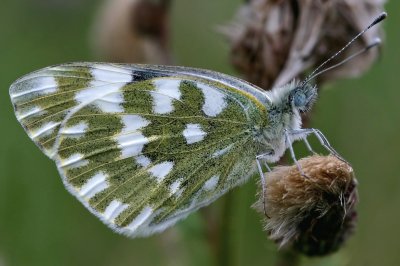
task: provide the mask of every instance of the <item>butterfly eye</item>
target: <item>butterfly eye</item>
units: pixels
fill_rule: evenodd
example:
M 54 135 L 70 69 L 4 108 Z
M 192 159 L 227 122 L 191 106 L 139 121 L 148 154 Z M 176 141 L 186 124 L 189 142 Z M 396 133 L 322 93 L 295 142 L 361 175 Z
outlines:
M 317 94 L 316 88 L 310 85 L 306 84 L 306 85 L 299 87 L 295 88 L 291 93 L 289 97 L 291 102 L 293 106 L 299 110 L 301 112 L 307 112 L 311 107 L 316 98 Z
M 299 108 L 304 107 L 307 103 L 306 95 L 303 93 L 299 91 L 298 91 L 294 94 L 293 101 L 294 105 Z
M 290 93 L 289 98 L 291 102 L 295 107 L 300 108 L 305 107 L 303 106 L 307 105 L 307 96 L 305 93 L 303 88 L 299 87 L 297 87 Z

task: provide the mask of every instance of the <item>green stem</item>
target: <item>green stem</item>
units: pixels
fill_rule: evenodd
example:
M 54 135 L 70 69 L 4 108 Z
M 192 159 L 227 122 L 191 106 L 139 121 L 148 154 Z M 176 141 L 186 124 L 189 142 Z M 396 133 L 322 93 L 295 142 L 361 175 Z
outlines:
M 222 266 L 231 266 L 233 262 L 232 259 L 232 238 L 231 240 L 232 232 L 232 220 L 231 218 L 233 206 L 233 197 L 232 193 L 229 193 L 222 198 L 222 205 L 215 206 L 210 206 L 206 208 L 201 210 L 202 216 L 204 220 L 205 226 L 205 231 L 207 243 L 212 254 L 214 258 L 215 265 Z
M 278 258 L 276 264 L 276 266 L 295 266 L 300 265 L 300 256 L 297 252 L 289 250 L 283 250 L 278 252 Z
M 217 259 L 217 266 L 229 266 L 233 265 L 232 257 L 233 257 L 231 245 L 231 238 L 233 230 L 232 229 L 232 212 L 234 201 L 233 203 L 234 197 L 230 191 L 225 197 L 222 212 L 220 227 L 219 253 Z

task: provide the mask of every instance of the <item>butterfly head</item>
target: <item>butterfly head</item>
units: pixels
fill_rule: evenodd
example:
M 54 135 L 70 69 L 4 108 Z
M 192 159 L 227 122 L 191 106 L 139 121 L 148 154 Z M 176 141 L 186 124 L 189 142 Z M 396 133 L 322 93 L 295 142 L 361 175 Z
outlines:
M 317 97 L 317 91 L 316 87 L 312 85 L 307 83 L 308 84 L 300 84 L 299 86 L 295 86 L 289 93 L 288 98 L 289 104 L 291 104 L 292 108 L 295 109 L 301 113 L 304 113 L 309 111 L 314 103 Z
M 309 111 L 316 100 L 317 96 L 317 89 L 315 86 L 308 83 L 301 83 L 293 81 L 282 87 L 275 88 L 267 93 L 268 97 L 271 102 L 271 109 L 273 117 L 277 113 L 290 115 L 293 114 L 304 113 Z

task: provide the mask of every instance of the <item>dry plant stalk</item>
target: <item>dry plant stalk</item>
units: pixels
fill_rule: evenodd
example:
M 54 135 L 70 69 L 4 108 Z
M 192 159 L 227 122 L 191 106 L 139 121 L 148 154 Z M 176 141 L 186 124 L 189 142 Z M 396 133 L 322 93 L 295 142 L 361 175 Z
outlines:
M 165 64 L 171 64 L 172 59 L 171 52 L 169 48 L 169 24 L 170 26 L 169 14 L 170 0 L 159 0 L 155 1 L 143 0 L 106 0 L 103 5 L 95 21 L 91 37 L 92 41 L 93 47 L 98 57 L 102 60 L 115 62 L 128 63 Z
M 358 196 L 356 186 L 357 182 L 352 169 L 349 165 L 333 156 L 320 156 L 316 155 L 299 160 L 299 162 L 308 179 L 301 175 L 296 166 L 276 166 L 273 171 L 267 174 L 265 190 L 265 207 L 262 197 L 253 206 L 264 215 L 264 209 L 267 215 L 265 228 L 270 238 L 278 243 L 282 247 L 291 247 L 308 255 L 325 255 L 335 251 L 341 246 L 353 231 L 356 220 L 355 206 L 358 200 Z
M 384 0 L 304 0 L 300 1 L 276 0 L 248 0 L 240 9 L 234 21 L 228 26 L 222 29 L 229 41 L 231 46 L 230 58 L 233 65 L 247 80 L 267 90 L 285 84 L 295 78 L 302 78 L 308 70 L 313 69 L 324 61 L 341 48 L 353 37 L 371 22 L 373 18 L 383 10 Z M 370 51 L 339 67 L 320 76 L 318 83 L 344 77 L 355 77 L 365 72 L 377 58 L 379 51 L 375 48 Z M 342 54 L 333 61 L 331 65 L 339 62 L 370 44 L 375 38 L 380 36 L 381 32 L 378 25 L 366 33 Z
M 223 27 L 222 31 L 230 43 L 230 58 L 232 64 L 246 80 L 267 90 L 284 85 L 294 79 L 303 79 L 307 74 L 329 58 L 346 44 L 357 34 L 373 21 L 376 15 L 383 11 L 384 0 L 247 0 L 238 11 L 235 19 L 227 26 Z M 309 255 L 324 255 L 337 250 L 344 242 L 353 230 L 356 216 L 354 206 L 357 201 L 356 182 L 350 167 L 332 157 L 313 157 L 300 160 L 305 172 L 312 178 L 306 179 L 299 174 L 295 166 L 275 168 L 273 172 L 266 175 L 266 207 L 267 211 L 266 228 L 271 238 L 283 246 L 290 247 Z M 370 68 L 379 55 L 379 49 L 370 49 L 347 63 L 325 73 L 318 77 L 316 82 L 320 88 L 323 83 L 345 77 L 357 77 Z M 335 65 L 369 45 L 378 37 L 383 37 L 379 24 L 371 29 L 326 66 Z M 264 208 L 261 201 L 255 205 L 264 216 Z M 303 122 L 308 125 L 307 117 Z

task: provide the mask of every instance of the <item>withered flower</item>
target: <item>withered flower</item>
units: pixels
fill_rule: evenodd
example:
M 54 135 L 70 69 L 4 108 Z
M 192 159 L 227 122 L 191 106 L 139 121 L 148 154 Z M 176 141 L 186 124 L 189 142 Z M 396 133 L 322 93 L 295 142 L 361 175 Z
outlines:
M 282 247 L 290 247 L 308 255 L 325 255 L 335 251 L 339 248 L 353 231 L 356 220 L 355 204 L 357 203 L 358 196 L 356 187 L 357 183 L 352 168 L 346 163 L 332 156 L 312 156 L 299 160 L 301 167 L 307 177 L 301 175 L 296 166 L 279 166 L 266 175 L 265 196 L 265 206 L 262 196 L 253 206 L 264 215 L 264 210 L 267 216 L 265 228 L 271 239 L 275 241 Z
M 282 85 L 295 78 L 303 78 L 306 72 L 313 69 L 324 61 L 341 48 L 358 33 L 370 23 L 376 15 L 383 11 L 384 0 L 324 0 L 305 0 L 301 1 L 275 0 L 249 0 L 240 9 L 234 21 L 228 26 L 222 29 L 231 44 L 230 60 L 238 71 L 243 74 L 245 79 L 266 89 Z M 342 77 L 353 77 L 361 74 L 369 68 L 377 57 L 378 49 L 372 49 L 343 65 L 320 76 L 318 83 Z M 381 33 L 378 26 L 367 32 L 342 54 L 332 61 L 332 65 L 339 62 L 370 44 L 376 37 L 380 37 Z
M 93 47 L 98 56 L 102 60 L 126 63 L 171 64 L 171 53 L 169 47 L 169 14 L 170 0 L 157 0 L 153 1 L 145 0 L 106 0 L 101 9 L 95 22 L 92 34 L 92 41 Z

